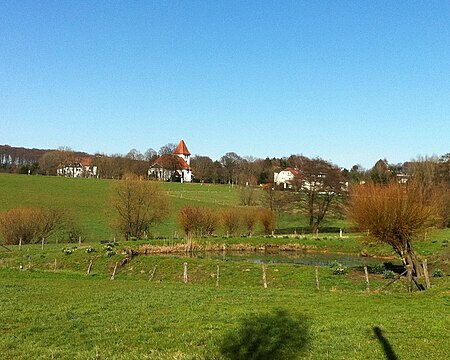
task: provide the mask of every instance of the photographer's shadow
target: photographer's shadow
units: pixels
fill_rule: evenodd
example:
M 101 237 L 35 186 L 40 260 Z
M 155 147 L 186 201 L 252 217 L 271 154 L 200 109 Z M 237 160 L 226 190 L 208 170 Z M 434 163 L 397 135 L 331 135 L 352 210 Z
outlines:
M 236 331 L 226 334 L 220 347 L 220 351 L 222 356 L 227 359 L 240 360 L 247 360 L 251 359 L 256 360 L 271 360 L 294 359 L 306 350 L 309 344 L 309 325 L 308 320 L 305 316 L 295 317 L 291 316 L 284 310 L 278 310 L 273 313 L 248 317 L 242 320 L 240 327 Z

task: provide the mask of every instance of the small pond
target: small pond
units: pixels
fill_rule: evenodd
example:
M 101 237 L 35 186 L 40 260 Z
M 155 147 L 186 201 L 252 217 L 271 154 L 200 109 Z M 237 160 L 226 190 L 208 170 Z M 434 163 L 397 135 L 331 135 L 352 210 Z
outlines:
M 242 261 L 246 262 L 274 264 L 281 263 L 286 263 L 308 265 L 328 266 L 331 262 L 336 261 L 347 267 L 358 267 L 370 265 L 389 263 L 400 264 L 396 259 L 390 259 L 374 257 L 365 257 L 356 255 L 344 254 L 327 253 L 307 251 L 272 251 L 220 251 L 196 252 L 184 254 L 165 254 L 161 256 L 171 256 L 197 258 L 215 259 L 223 261 Z

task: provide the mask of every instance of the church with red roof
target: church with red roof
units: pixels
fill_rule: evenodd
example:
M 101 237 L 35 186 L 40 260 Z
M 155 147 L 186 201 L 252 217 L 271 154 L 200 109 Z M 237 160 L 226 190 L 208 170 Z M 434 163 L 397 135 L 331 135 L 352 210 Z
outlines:
M 190 158 L 191 154 L 188 149 L 183 139 L 181 140 L 172 154 L 165 154 L 159 157 L 151 167 L 148 172 L 149 177 L 164 181 L 171 181 L 192 182 L 192 170 L 190 166 Z

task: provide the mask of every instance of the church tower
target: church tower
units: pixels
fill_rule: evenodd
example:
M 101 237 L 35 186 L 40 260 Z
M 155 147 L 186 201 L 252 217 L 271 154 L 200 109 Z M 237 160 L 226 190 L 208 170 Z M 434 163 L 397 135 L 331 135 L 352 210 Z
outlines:
M 191 153 L 189 151 L 183 139 L 179 142 L 179 143 L 177 147 L 173 153 L 181 158 L 190 166 L 190 157 Z

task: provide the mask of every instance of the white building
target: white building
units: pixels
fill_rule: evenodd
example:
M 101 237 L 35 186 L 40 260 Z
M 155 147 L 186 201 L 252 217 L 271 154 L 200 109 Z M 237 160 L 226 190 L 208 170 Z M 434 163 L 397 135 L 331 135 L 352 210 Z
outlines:
M 148 172 L 149 177 L 153 177 L 165 181 L 171 180 L 185 182 L 192 182 L 192 170 L 190 166 L 190 158 L 191 154 L 188 149 L 183 139 L 181 140 L 174 152 L 171 154 L 167 154 L 160 156 L 150 168 Z
M 295 177 L 296 176 L 300 175 L 300 171 L 297 169 L 289 167 L 279 172 L 275 172 L 274 175 L 274 183 L 278 185 L 279 185 L 283 184 L 284 188 L 291 187 L 293 181 Z
M 57 170 L 57 175 L 60 176 L 70 177 L 77 178 L 85 177 L 86 178 L 97 177 L 97 166 L 92 164 L 92 158 L 87 157 L 78 159 L 70 163 L 61 164 L 61 165 Z

